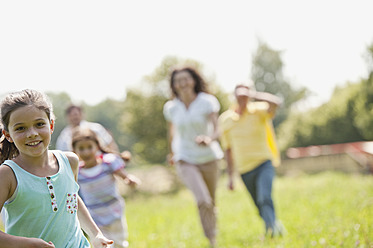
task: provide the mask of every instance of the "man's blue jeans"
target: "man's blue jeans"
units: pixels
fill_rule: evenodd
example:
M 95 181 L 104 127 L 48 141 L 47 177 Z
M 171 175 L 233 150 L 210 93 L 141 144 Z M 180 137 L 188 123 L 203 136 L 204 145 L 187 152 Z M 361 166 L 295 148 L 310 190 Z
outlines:
M 259 211 L 260 216 L 261 216 L 265 223 L 267 232 L 270 227 L 273 231 L 275 229 L 275 225 L 276 219 L 274 207 L 272 199 L 272 184 L 274 177 L 275 173 L 274 169 L 270 160 L 263 163 L 253 170 L 241 175 L 241 177 L 247 189 L 251 195 Z

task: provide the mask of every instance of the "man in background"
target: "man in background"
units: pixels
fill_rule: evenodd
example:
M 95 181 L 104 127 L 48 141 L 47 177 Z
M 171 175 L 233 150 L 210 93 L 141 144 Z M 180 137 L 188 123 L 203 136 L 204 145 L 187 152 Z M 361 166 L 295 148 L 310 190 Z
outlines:
M 221 130 L 221 145 L 224 150 L 227 163 L 227 170 L 229 178 L 228 186 L 230 190 L 234 190 L 234 170 L 236 169 L 240 175 L 255 204 L 259 211 L 259 213 L 265 224 L 266 234 L 272 237 L 284 234 L 285 230 L 281 223 L 276 220 L 275 208 L 272 199 L 272 183 L 275 175 L 275 171 L 273 165 L 278 165 L 279 161 L 279 157 L 273 131 L 272 120 L 281 101 L 277 96 L 263 92 L 257 92 L 246 85 L 241 84 L 236 86 L 235 91 L 236 104 L 230 109 L 221 114 L 219 118 L 219 126 Z
M 77 127 L 88 128 L 94 131 L 96 134 L 102 147 L 107 148 L 115 152 L 119 152 L 119 149 L 115 141 L 111 135 L 101 124 L 93 122 L 89 122 L 83 119 L 83 115 L 81 107 L 76 105 L 70 105 L 66 110 L 66 116 L 68 124 L 61 132 L 56 142 L 56 149 L 64 151 L 72 151 L 72 144 L 71 146 L 72 138 L 72 130 Z

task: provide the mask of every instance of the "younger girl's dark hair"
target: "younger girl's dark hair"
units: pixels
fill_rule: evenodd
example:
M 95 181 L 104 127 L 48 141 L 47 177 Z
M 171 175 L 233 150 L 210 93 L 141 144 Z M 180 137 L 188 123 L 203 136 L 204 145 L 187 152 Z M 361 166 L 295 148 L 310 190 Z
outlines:
M 77 142 L 85 140 L 90 140 L 94 141 L 97 145 L 99 150 L 103 153 L 116 153 L 105 148 L 103 148 L 100 144 L 99 140 L 95 132 L 88 128 L 82 128 L 78 126 L 79 127 L 74 128 L 72 132 L 72 144 L 73 150 L 75 150 L 75 146 L 77 143 Z
M 176 69 L 172 71 L 170 81 L 170 85 L 172 92 L 175 97 L 178 97 L 178 95 L 175 89 L 174 82 L 175 75 L 180 72 L 184 72 L 182 71 L 188 72 L 195 82 L 195 86 L 194 89 L 195 93 L 204 92 L 208 93 L 207 85 L 206 83 L 200 74 L 194 69 L 190 67 L 184 67 L 180 69 Z
M 131 158 L 131 156 L 130 152 L 126 151 L 118 154 L 118 152 L 112 150 L 106 147 L 103 147 L 100 143 L 96 133 L 90 129 L 88 128 L 82 128 L 78 126 L 73 129 L 72 134 L 72 144 L 73 150 L 75 150 L 75 146 L 79 141 L 88 140 L 94 141 L 97 145 L 98 148 L 100 152 L 105 153 L 110 153 L 115 154 L 122 158 L 124 162 L 129 162 Z
M 48 97 L 44 94 L 38 91 L 30 89 L 26 89 L 21 91 L 8 94 L 1 102 L 0 107 L 1 118 L 0 151 L 0 163 L 2 163 L 8 159 L 12 159 L 18 155 L 19 153 L 18 149 L 15 147 L 14 143 L 10 143 L 5 137 L 2 132 L 4 130 L 9 132 L 9 122 L 11 113 L 21 107 L 29 106 L 33 106 L 45 112 L 50 122 L 55 119 L 53 112 L 53 108 L 51 102 Z

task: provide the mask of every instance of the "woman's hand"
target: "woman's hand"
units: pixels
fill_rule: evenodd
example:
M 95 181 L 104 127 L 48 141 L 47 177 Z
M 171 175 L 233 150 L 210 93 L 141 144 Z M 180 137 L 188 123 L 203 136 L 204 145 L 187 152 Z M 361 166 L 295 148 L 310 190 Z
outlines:
M 195 142 L 199 145 L 204 146 L 208 146 L 210 145 L 212 141 L 211 137 L 210 137 L 206 135 L 200 135 L 195 138 Z
M 94 248 L 106 248 L 111 247 L 112 244 L 114 244 L 114 241 L 108 239 L 101 234 L 99 234 L 92 240 L 91 241 Z
M 173 166 L 175 163 L 173 159 L 173 153 L 169 153 L 167 156 L 167 161 L 170 166 Z

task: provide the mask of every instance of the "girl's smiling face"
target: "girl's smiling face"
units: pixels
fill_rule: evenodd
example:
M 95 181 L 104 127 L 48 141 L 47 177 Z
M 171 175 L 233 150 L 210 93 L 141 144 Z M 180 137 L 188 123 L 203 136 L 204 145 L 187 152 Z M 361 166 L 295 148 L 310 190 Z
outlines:
M 77 141 L 74 146 L 74 152 L 84 161 L 85 167 L 91 167 L 97 165 L 96 155 L 99 150 L 98 144 L 94 140 L 90 139 L 82 139 L 84 140 Z
M 39 109 L 34 106 L 25 106 L 17 109 L 13 111 L 10 115 L 8 129 L 10 131 L 3 131 L 5 135 L 9 142 L 13 142 L 17 148 L 19 152 L 20 156 L 26 156 L 35 157 L 40 156 L 47 151 L 51 140 L 51 136 L 54 127 L 54 123 L 49 120 L 47 115 L 45 111 Z

